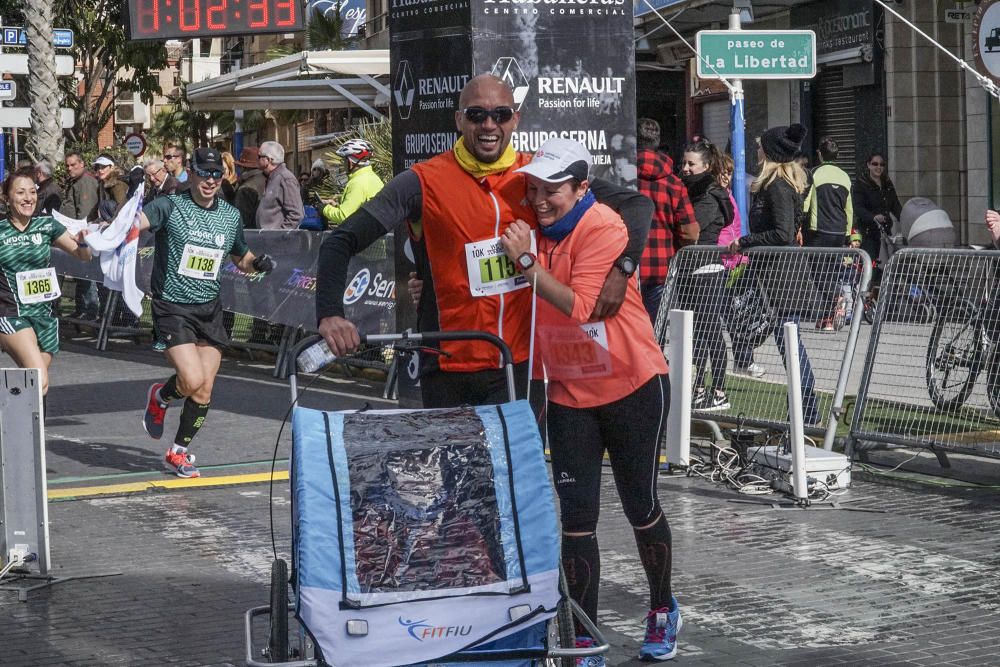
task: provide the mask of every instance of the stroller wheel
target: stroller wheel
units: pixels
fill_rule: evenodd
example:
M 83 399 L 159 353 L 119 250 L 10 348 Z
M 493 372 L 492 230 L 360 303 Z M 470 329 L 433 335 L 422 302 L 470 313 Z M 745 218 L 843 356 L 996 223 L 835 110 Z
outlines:
M 275 663 L 289 661 L 288 622 L 288 570 L 286 561 L 277 558 L 272 564 L 271 575 L 270 606 L 270 629 L 267 650 L 269 661 Z

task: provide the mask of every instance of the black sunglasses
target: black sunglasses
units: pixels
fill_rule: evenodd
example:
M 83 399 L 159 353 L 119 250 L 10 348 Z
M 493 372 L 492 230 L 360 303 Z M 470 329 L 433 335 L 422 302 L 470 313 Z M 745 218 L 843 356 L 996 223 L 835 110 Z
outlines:
M 477 106 L 461 109 L 466 119 L 473 123 L 478 124 L 485 122 L 488 117 L 493 119 L 496 123 L 501 124 L 508 122 L 513 118 L 515 111 L 512 107 L 506 106 L 500 106 L 490 110 Z
M 223 176 L 223 170 L 219 169 L 206 169 L 194 168 L 193 170 L 196 175 L 201 178 L 208 178 L 221 179 Z

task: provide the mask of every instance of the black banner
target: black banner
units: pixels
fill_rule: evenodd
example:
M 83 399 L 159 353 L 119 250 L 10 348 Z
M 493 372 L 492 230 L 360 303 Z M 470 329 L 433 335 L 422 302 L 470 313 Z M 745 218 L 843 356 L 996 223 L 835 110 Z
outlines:
M 319 248 L 326 234 L 304 230 L 276 231 L 245 230 L 244 234 L 251 249 L 257 255 L 268 253 L 278 265 L 271 274 L 243 273 L 231 262 L 227 262 L 220 272 L 220 298 L 224 309 L 311 331 L 316 329 L 315 306 L 316 279 Z M 351 260 L 344 300 L 347 316 L 363 334 L 395 332 L 396 289 L 393 262 L 393 235 L 388 235 Z M 54 247 L 52 254 L 52 264 L 60 275 L 100 282 L 103 278 L 98 258 L 84 264 Z M 136 279 L 138 288 L 148 294 L 153 263 L 152 235 L 144 234 L 140 241 Z
M 515 4 L 494 0 L 477 3 L 473 18 L 475 32 L 473 72 L 491 71 L 509 83 L 514 91 L 515 103 L 521 112 L 521 121 L 513 136 L 513 146 L 519 151 L 534 152 L 551 136 L 560 136 L 584 144 L 593 156 L 591 175 L 634 187 L 636 183 L 636 131 L 634 36 L 631 2 L 611 0 L 577 0 L 565 3 Z

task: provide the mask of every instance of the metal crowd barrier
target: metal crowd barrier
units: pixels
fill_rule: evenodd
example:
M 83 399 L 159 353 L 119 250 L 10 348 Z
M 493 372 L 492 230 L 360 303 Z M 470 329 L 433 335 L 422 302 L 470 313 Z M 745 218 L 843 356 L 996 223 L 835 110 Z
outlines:
M 786 381 L 782 351 L 784 344 L 783 323 L 790 321 L 799 323 L 804 416 L 807 434 L 823 437 L 823 447 L 832 449 L 848 386 L 850 371 L 862 321 L 863 301 L 871 276 L 871 260 L 862 250 L 822 248 L 753 248 L 741 256 L 728 254 L 723 247 L 689 246 L 674 256 L 655 325 L 657 339 L 665 351 L 669 338 L 668 312 L 672 309 L 692 310 L 694 314 L 692 393 L 692 417 L 711 422 L 781 429 L 789 428 Z M 724 390 L 727 404 L 710 403 L 715 388 Z M 709 401 L 699 400 L 700 388 Z
M 1000 458 L 1000 293 L 1000 253 L 993 251 L 925 249 L 908 248 L 895 254 L 886 268 L 879 291 L 876 314 L 848 440 L 848 453 L 898 445 L 926 447 L 934 450 L 942 464 L 947 466 L 947 450 Z

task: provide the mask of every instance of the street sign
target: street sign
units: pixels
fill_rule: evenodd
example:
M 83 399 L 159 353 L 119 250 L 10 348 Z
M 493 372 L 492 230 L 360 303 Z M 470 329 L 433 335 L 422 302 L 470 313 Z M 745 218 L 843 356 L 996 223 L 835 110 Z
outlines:
M 28 54 L 18 53 L 2 53 L 0 56 L 0 73 L 6 73 L 16 75 L 27 75 L 29 72 L 28 59 Z M 75 65 L 73 57 L 69 55 L 55 55 L 56 67 L 56 72 L 57 76 L 68 76 L 73 74 L 75 70 Z
M 3 46 L 27 46 L 27 32 L 23 27 L 15 26 L 3 26 L 0 32 L 0 36 Z M 72 48 L 74 44 L 74 34 L 72 30 L 68 29 L 53 29 L 53 46 L 57 48 Z
M 16 98 L 17 89 L 15 81 L 0 81 L 0 101 L 8 101 Z
M 958 7 L 956 7 L 951 9 L 945 10 L 945 22 L 951 24 L 958 24 L 971 23 L 977 10 Z
M 0 107 L 0 128 L 30 128 L 30 117 L 31 109 L 28 107 Z M 62 108 L 60 111 L 61 128 L 65 129 L 74 127 L 75 122 L 75 114 L 73 110 L 68 108 Z
M 698 76 L 705 79 L 725 77 L 737 79 L 810 79 L 816 76 L 816 36 L 812 30 L 773 30 L 769 31 L 745 30 L 735 31 L 719 30 L 715 31 L 701 31 L 697 33 Z
M 147 143 L 142 135 L 133 133 L 126 136 L 123 142 L 124 145 L 131 155 L 137 158 L 143 155 L 147 147 Z

